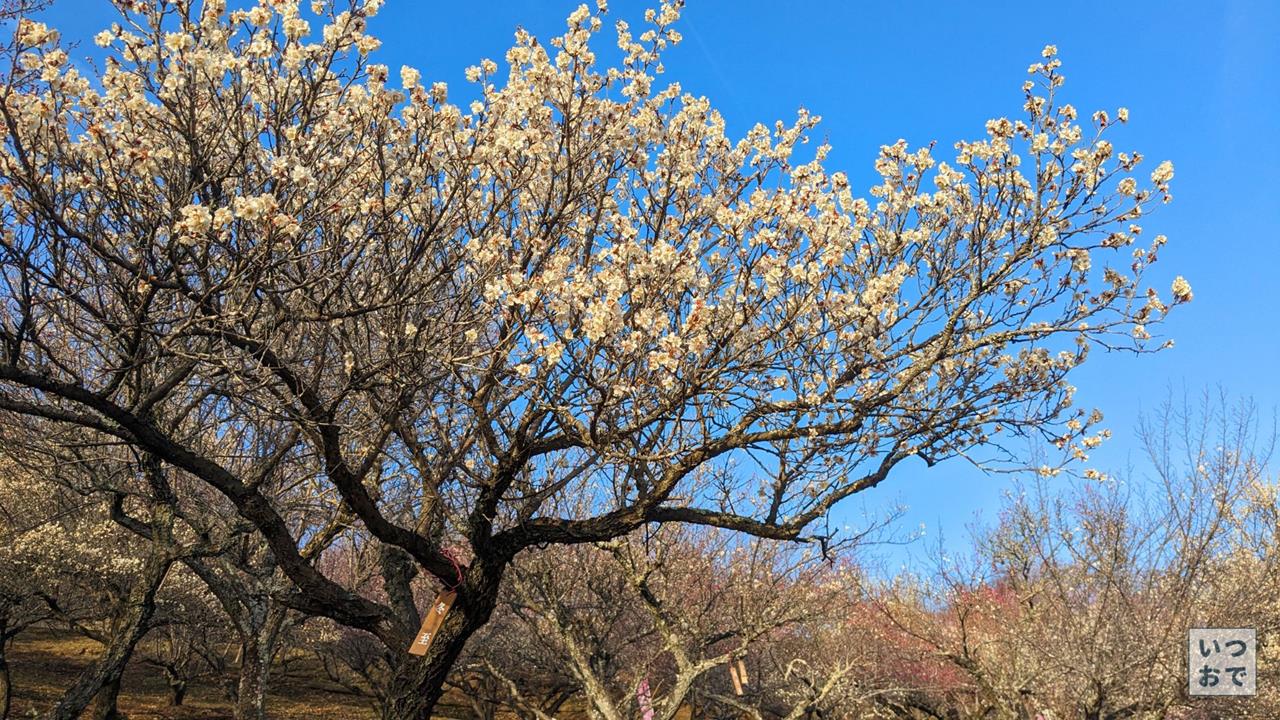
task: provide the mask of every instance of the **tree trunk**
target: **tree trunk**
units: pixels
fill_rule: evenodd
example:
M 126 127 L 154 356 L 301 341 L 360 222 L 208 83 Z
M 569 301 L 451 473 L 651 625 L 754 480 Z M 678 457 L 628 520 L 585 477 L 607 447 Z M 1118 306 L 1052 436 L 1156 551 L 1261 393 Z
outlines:
M 99 691 L 96 696 L 93 710 L 91 714 L 91 720 L 122 720 L 123 716 L 119 712 L 117 704 L 121 686 L 122 677 L 118 675 L 106 683 Z
M 9 716 L 11 705 L 11 677 L 6 656 L 6 649 L 7 641 L 4 637 L 4 628 L 0 625 L 0 720 L 6 720 Z
M 266 720 L 267 691 L 269 686 L 269 677 L 284 625 L 289 613 L 287 608 L 263 598 L 260 606 L 249 608 L 248 617 L 244 618 L 248 626 L 242 630 L 241 659 L 234 714 L 235 720 Z
M 44 720 L 77 720 L 99 692 L 114 685 L 117 694 L 120 679 L 137 643 L 146 633 L 155 610 L 156 595 L 173 561 L 162 552 L 153 552 L 146 560 L 139 581 L 131 591 L 126 601 L 125 614 L 119 630 L 115 633 L 101 658 L 93 665 L 81 673 L 74 684 L 65 692 L 55 707 L 44 716 Z M 110 698 L 109 707 L 115 709 L 114 695 Z
M 163 669 L 166 683 L 170 691 L 169 704 L 172 707 L 177 707 L 183 704 L 187 690 L 187 678 L 183 676 L 181 668 L 184 667 L 180 663 L 175 663 L 170 665 L 165 665 Z
M 425 657 L 407 655 L 408 638 L 402 648 L 392 648 L 400 660 L 390 687 L 388 703 L 393 720 L 430 720 L 434 708 L 443 695 L 445 683 L 449 673 L 470 637 L 487 623 L 497 603 L 499 589 L 505 565 L 484 566 L 478 563 L 468 570 L 452 610 L 445 618 Z
M 269 662 L 263 663 L 260 640 L 256 638 L 242 646 L 241 659 L 234 712 L 235 720 L 265 720 L 266 691 L 267 687 L 266 675 L 269 669 Z

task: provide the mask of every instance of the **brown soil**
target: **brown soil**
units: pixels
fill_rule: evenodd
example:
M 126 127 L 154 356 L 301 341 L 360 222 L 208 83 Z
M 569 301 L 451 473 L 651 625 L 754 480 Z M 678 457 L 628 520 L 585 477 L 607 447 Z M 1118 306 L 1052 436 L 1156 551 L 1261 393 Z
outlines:
M 51 630 L 33 629 L 16 638 L 7 653 L 13 681 L 14 704 L 10 716 L 16 720 L 27 717 L 31 710 L 46 711 L 74 680 L 77 674 L 91 663 L 101 648 L 97 644 L 76 634 Z M 213 681 L 189 686 L 183 706 L 170 707 L 168 688 L 161 673 L 152 667 L 133 663 L 126 669 L 119 699 L 119 710 L 131 720 L 231 720 L 231 703 Z M 272 719 L 289 720 L 371 720 L 377 717 L 364 698 L 354 697 L 328 681 L 315 666 L 300 662 L 291 664 L 289 674 L 271 679 L 268 713 Z

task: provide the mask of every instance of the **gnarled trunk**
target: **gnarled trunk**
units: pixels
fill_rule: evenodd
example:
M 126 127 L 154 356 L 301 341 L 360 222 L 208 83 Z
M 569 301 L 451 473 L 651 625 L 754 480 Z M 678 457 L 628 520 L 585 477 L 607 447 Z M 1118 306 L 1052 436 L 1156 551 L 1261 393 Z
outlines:
M 400 662 L 396 668 L 387 703 L 390 717 L 396 720 L 430 720 L 434 708 L 443 695 L 446 678 L 470 637 L 487 623 L 496 605 L 505 564 L 483 565 L 478 563 L 467 570 L 464 581 L 452 609 L 440 627 L 426 655 L 421 657 L 407 655 L 407 641 L 404 648 L 397 648 Z
M 239 681 L 236 686 L 236 720 L 266 720 L 266 688 L 268 688 L 268 675 L 271 670 L 270 648 L 264 647 L 266 643 L 261 642 L 261 638 L 252 638 L 241 647 L 241 667 L 239 667 Z
M 118 701 L 122 679 L 122 675 L 117 675 L 101 688 L 96 696 L 93 709 L 90 716 L 92 720 L 123 720 L 123 716 L 118 709 Z
M 262 661 L 259 643 L 247 643 L 243 649 L 237 687 L 234 714 L 235 720 L 265 720 L 266 693 L 267 685 L 266 676 L 267 668 Z
M 187 689 L 186 681 L 181 679 L 175 679 L 168 682 L 170 692 L 169 705 L 172 707 L 179 707 L 183 705 Z
M 264 599 L 262 606 L 253 608 L 246 619 L 248 626 L 242 632 L 241 660 L 234 713 L 235 720 L 266 720 L 266 702 L 271 668 L 289 609 Z

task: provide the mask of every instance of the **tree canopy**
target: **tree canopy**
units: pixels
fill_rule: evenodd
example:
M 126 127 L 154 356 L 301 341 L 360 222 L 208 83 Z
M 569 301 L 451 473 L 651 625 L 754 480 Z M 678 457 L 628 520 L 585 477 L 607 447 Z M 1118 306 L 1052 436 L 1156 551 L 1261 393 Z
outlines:
M 901 141 L 881 148 L 868 198 L 857 197 L 846 174 L 825 167 L 826 144 L 808 144 L 819 119 L 808 113 L 731 138 L 712 103 L 662 79 L 662 52 L 679 41 L 677 2 L 648 12 L 641 30 L 616 21 L 617 51 L 596 51 L 607 8 L 577 8 L 562 35 L 545 43 L 520 30 L 502 65 L 488 59 L 468 70 L 470 103 L 452 104 L 447 86 L 381 65 L 366 23 L 382 3 L 272 0 L 229 12 L 221 0 L 119 1 L 120 22 L 96 36 L 106 63 L 87 75 L 70 62 L 55 30 L 22 18 L 0 100 L 4 131 L 0 160 L 0 407 L 5 448 L 22 462 L 81 467 L 120 499 L 117 516 L 143 533 L 155 512 L 173 512 L 173 544 L 199 553 L 248 528 L 266 543 L 289 584 L 276 597 L 289 608 L 373 633 L 400 656 L 397 713 L 426 718 L 465 640 L 489 620 L 505 568 L 526 548 L 611 540 L 651 523 L 698 523 L 768 538 L 833 540 L 819 523 L 837 502 L 882 482 L 907 458 L 1016 465 L 1018 436 L 1042 437 L 1077 459 L 1100 441 L 1099 414 L 1073 407 L 1069 374 L 1097 347 L 1151 351 L 1151 329 L 1192 290 L 1180 277 L 1165 300 L 1142 280 L 1166 239 L 1144 237 L 1140 218 L 1168 195 L 1173 166 L 1116 150 L 1107 138 L 1128 112 L 1095 112 L 1089 128 L 1059 96 L 1063 78 L 1052 46 L 1030 69 L 1021 115 L 991 120 L 978 140 L 958 142 L 948 161 Z M 381 596 L 355 592 L 316 561 L 347 527 L 358 527 L 384 551 Z M 418 619 L 410 583 L 423 572 L 460 596 L 425 660 L 403 655 Z

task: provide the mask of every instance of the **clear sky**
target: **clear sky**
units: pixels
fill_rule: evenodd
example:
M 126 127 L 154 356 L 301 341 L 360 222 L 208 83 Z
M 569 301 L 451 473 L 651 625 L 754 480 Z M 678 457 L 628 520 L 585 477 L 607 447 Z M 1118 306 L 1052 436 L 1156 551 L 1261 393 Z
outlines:
M 759 121 L 790 120 L 801 105 L 824 118 L 822 130 L 834 147 L 828 165 L 869 182 L 877 147 L 903 137 L 915 146 L 936 139 L 943 150 L 959 139 L 978 137 L 987 118 L 1020 113 L 1025 70 L 1046 43 L 1057 44 L 1067 81 L 1062 97 L 1086 113 L 1128 106 L 1132 119 L 1111 138 L 1121 150 L 1141 150 L 1153 163 L 1166 158 L 1175 162 L 1174 202 L 1149 217 L 1143 226 L 1171 239 L 1150 277 L 1165 293 L 1174 275 L 1185 275 L 1195 291 L 1194 303 L 1177 308 L 1160 334 L 1175 339 L 1176 348 L 1151 357 L 1095 353 L 1076 376 L 1079 403 L 1102 408 L 1115 437 L 1092 457 L 1105 472 L 1139 460 L 1131 433 L 1140 408 L 1156 406 L 1170 387 L 1178 392 L 1219 385 L 1235 394 L 1253 396 L 1265 410 L 1280 405 L 1280 326 L 1276 313 L 1280 284 L 1280 5 L 1276 0 L 1044 2 L 789 0 L 690 0 L 679 26 L 686 40 L 666 57 L 667 77 L 714 101 L 735 135 Z M 424 83 L 442 80 L 461 90 L 464 68 L 487 56 L 500 62 L 518 24 L 544 40 L 561 31 L 576 2 L 556 0 L 389 0 L 371 28 L 385 43 L 374 59 L 394 69 L 405 63 L 422 70 Z M 874 509 L 899 501 L 910 506 L 902 527 L 942 528 L 953 542 L 980 509 L 990 518 L 1010 480 L 953 464 L 907 468 L 864 499 Z M 44 19 L 91 52 L 89 38 L 115 17 L 107 0 L 59 0 Z M 639 24 L 646 3 L 612 0 L 611 15 Z M 840 513 L 857 515 L 856 501 Z M 894 563 L 908 553 L 894 549 Z

